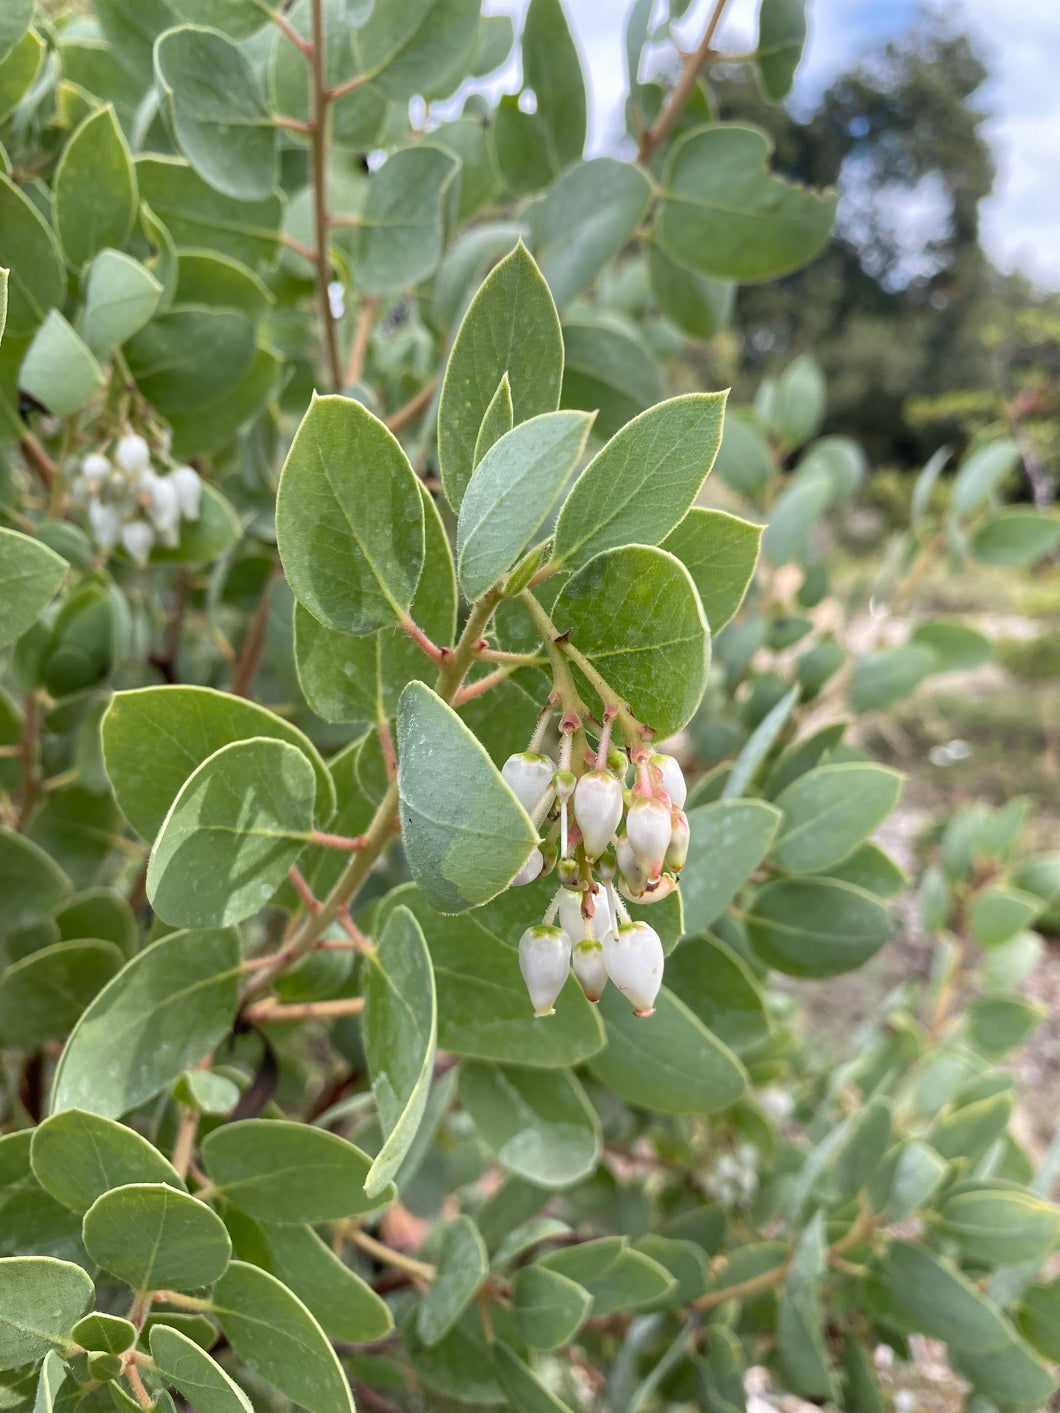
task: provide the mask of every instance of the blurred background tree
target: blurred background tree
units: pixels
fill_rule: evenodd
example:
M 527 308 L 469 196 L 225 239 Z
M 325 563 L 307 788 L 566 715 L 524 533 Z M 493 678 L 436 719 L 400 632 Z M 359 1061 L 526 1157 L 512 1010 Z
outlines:
M 980 245 L 979 208 L 994 187 L 995 165 L 983 126 L 988 116 L 981 91 L 989 76 L 988 57 L 952 14 L 926 9 L 906 34 L 834 81 L 808 114 L 768 105 L 749 66 L 735 65 L 714 74 L 719 118 L 745 120 L 767 129 L 776 143 L 776 167 L 801 183 L 839 186 L 844 194 L 835 236 L 827 253 L 803 271 L 771 284 L 740 287 L 733 323 L 737 348 L 717 341 L 701 358 L 726 363 L 742 401 L 748 389 L 799 353 L 812 350 L 829 383 L 827 431 L 857 434 L 875 465 L 918 467 L 942 439 L 962 446 L 985 431 L 1014 434 L 1021 443 L 1031 483 L 1022 492 L 1043 501 L 1051 497 L 1050 475 L 1042 468 L 1055 461 L 1060 383 L 1060 296 L 1038 291 L 1024 275 L 1000 273 Z

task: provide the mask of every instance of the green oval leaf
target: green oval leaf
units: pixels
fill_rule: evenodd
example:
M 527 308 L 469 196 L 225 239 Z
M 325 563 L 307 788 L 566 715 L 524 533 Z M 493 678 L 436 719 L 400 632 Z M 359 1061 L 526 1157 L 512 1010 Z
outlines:
M 1015 469 L 1020 462 L 1020 452 L 1016 443 L 1008 439 L 1000 439 L 980 446 L 969 453 L 962 462 L 953 480 L 950 496 L 950 507 L 957 516 L 967 515 L 988 498 Z
M 122 967 L 124 958 L 119 948 L 109 941 L 84 940 L 58 943 L 43 948 L 9 966 L 0 977 L 0 1031 L 5 1044 L 30 1049 L 48 1040 L 64 1038 L 92 999 Z
M 389 1308 L 379 1295 L 335 1255 L 329 1246 L 309 1226 L 271 1225 L 262 1229 L 272 1271 L 308 1308 L 331 1339 L 354 1343 L 364 1343 L 383 1338 L 394 1326 Z
M 111 104 L 89 114 L 71 136 L 63 151 L 55 174 L 53 195 L 55 228 L 67 260 L 74 269 L 79 269 L 106 247 L 122 248 L 131 233 L 138 207 L 138 191 L 131 154 Z
M 147 876 L 147 895 L 160 916 L 172 925 L 225 926 L 256 914 L 281 886 L 312 831 L 315 781 L 312 767 L 300 749 L 283 741 L 257 738 L 224 746 L 200 765 L 181 789 L 162 824 L 151 855 Z
M 130 1128 L 96 1114 L 70 1108 L 46 1118 L 33 1132 L 30 1152 L 34 1175 L 45 1190 L 66 1207 L 83 1214 L 104 1193 L 114 1188 L 131 1184 L 164 1183 L 174 1188 L 182 1188 L 183 1182 L 166 1158 L 146 1139 Z
M 177 1330 L 163 1324 L 156 1324 L 150 1329 L 149 1344 L 152 1357 L 168 1384 L 173 1387 L 201 1413 L 252 1413 L 250 1401 L 239 1387 L 217 1363 L 192 1340 Z
M 951 1263 L 908 1241 L 895 1239 L 889 1246 L 880 1268 L 880 1280 L 888 1301 L 888 1313 L 902 1329 L 917 1331 L 950 1344 L 954 1349 L 980 1351 L 999 1350 L 1009 1341 L 1011 1328 L 999 1310 L 977 1290 L 970 1280 Z
M 469 600 L 480 598 L 514 564 L 539 531 L 581 457 L 593 420 L 585 412 L 549 412 L 523 422 L 495 441 L 477 465 L 467 485 L 459 511 L 456 542 L 458 575 Z
M 231 1243 L 223 1222 L 211 1208 L 187 1194 L 163 1184 L 132 1184 L 115 1188 L 99 1197 L 85 1215 L 83 1229 L 84 1245 L 95 1263 L 137 1291 L 164 1288 L 191 1290 L 212 1284 L 224 1272 L 231 1255 Z
M 508 891 L 472 914 L 446 917 L 431 909 L 415 885 L 408 884 L 388 894 L 375 925 L 382 926 L 390 909 L 403 903 L 415 915 L 429 941 L 438 994 L 438 1048 L 457 1054 L 521 1065 L 548 1067 L 574 1065 L 601 1049 L 603 1034 L 596 1007 L 590 1005 L 572 976 L 558 999 L 556 1013 L 545 1022 L 534 1018 L 518 963 L 518 938 L 529 923 L 542 915 L 549 896 L 548 880 L 541 886 Z
M 756 893 L 744 918 L 754 953 L 770 966 L 789 975 L 807 977 L 831 977 L 860 967 L 887 941 L 894 929 L 893 917 L 878 899 L 856 886 L 827 879 L 797 878 L 772 881 Z
M 1009 566 L 1023 566 L 1032 564 L 1053 550 L 1060 541 L 1060 520 L 1054 515 L 1008 507 L 980 528 L 971 539 L 971 550 L 974 558 L 985 564 Z
M 560 406 L 596 411 L 595 434 L 602 438 L 612 438 L 632 419 L 665 398 L 665 384 L 659 367 L 643 343 L 612 323 L 572 318 L 563 323 L 565 354 Z
M 229 397 L 250 370 L 256 354 L 254 323 L 242 312 L 234 309 L 185 306 L 171 308 L 153 318 L 124 346 L 130 369 L 142 394 L 166 417 L 193 414 L 219 405 Z
M 75 1107 L 108 1117 L 119 1117 L 171 1085 L 180 1073 L 208 1053 L 229 1031 L 237 1010 L 242 972 L 238 935 L 227 931 L 178 932 L 160 940 L 131 960 L 95 998 L 74 1028 L 57 1066 L 51 1100 L 53 1114 Z
M 63 302 L 66 294 L 66 274 L 58 244 L 50 227 L 33 204 L 4 173 L 0 170 L 0 265 L 9 268 L 7 317 L 5 331 L 8 339 L 31 335 L 49 310 Z
M 757 981 L 743 960 L 721 941 L 705 933 L 698 936 L 685 937 L 666 961 L 667 981 L 671 988 L 712 1033 L 738 1055 L 753 1049 L 768 1038 L 771 1028 L 764 998 Z
M 538 837 L 527 815 L 476 738 L 451 708 L 422 683 L 412 682 L 403 691 L 397 709 L 398 783 L 402 836 L 411 872 L 427 902 L 442 912 L 455 913 L 483 904 L 507 886 L 534 849 Z
M 0 1259 L 0 1369 L 9 1370 L 38 1361 L 54 1347 L 71 1340 L 73 1327 L 92 1306 L 95 1293 L 92 1280 L 82 1268 L 69 1262 L 46 1257 L 23 1256 Z
M 373 721 L 393 717 L 400 694 L 409 681 L 435 679 L 437 669 L 401 627 L 379 629 L 372 635 L 359 637 L 328 628 L 296 602 L 294 618 L 294 649 L 299 682 L 310 706 L 328 722 Z M 427 489 L 420 485 L 425 521 L 425 559 L 410 609 L 410 617 L 435 643 L 446 645 L 454 641 L 457 604 L 455 573 L 449 543 L 437 506 Z
M 844 860 L 887 818 L 898 802 L 903 778 L 900 773 L 877 765 L 852 762 L 818 767 L 801 776 L 777 797 L 776 805 L 785 815 L 771 855 L 781 869 L 789 873 L 819 873 Z
M 554 560 L 575 570 L 602 551 L 627 544 L 659 544 L 682 520 L 692 506 L 710 470 L 720 444 L 726 394 L 695 394 L 663 401 L 626 424 L 584 470 L 565 501 L 556 526 Z
M 424 555 L 424 516 L 417 479 L 394 435 L 359 403 L 343 397 L 315 395 L 287 455 L 277 494 L 277 541 L 287 577 L 296 598 L 325 625 L 348 633 L 364 633 L 391 624 L 408 612 L 420 574 Z
M 369 1197 L 377 1196 L 397 1174 L 416 1136 L 425 1108 L 432 1076 L 437 1036 L 437 1006 L 431 957 L 420 926 L 408 908 L 398 907 L 388 916 L 376 951 L 367 958 L 362 1036 L 384 1142 L 364 1182 Z
M 583 1089 L 573 1075 L 564 1070 L 544 1070 L 472 1061 L 461 1066 L 459 1085 L 460 1099 L 479 1135 L 504 1167 L 540 1187 L 564 1188 L 592 1174 L 600 1159 L 602 1144 L 599 1121 Z
M 458 330 L 446 368 L 438 410 L 438 449 L 440 473 L 447 500 L 458 509 L 474 467 L 473 457 L 481 423 L 504 373 L 508 374 L 515 425 L 559 407 L 563 365 L 563 343 L 558 317 L 548 286 L 526 248 L 521 243 L 492 270 L 475 295 Z
M 530 1265 L 516 1272 L 512 1285 L 513 1310 L 520 1333 L 529 1345 L 542 1350 L 558 1349 L 569 1344 L 588 1315 L 592 1304 L 592 1297 L 587 1290 L 569 1277 L 540 1265 Z
M 679 730 L 694 714 L 704 691 L 710 652 L 709 632 L 691 576 L 678 559 L 661 550 L 644 546 L 625 546 L 598 555 L 566 582 L 551 613 L 558 631 L 570 633 L 570 640 L 621 697 L 626 698 L 634 715 L 664 739 Z M 588 702 L 597 701 L 594 691 L 587 686 Z
M 353 260 L 358 286 L 367 294 L 395 294 L 413 287 L 432 276 L 438 265 L 444 248 L 443 214 L 448 190 L 461 166 L 451 153 L 427 142 L 393 152 L 369 180 L 364 206 L 358 217 L 353 242 Z
M 369 1158 L 358 1148 L 336 1135 L 307 1125 L 286 1121 L 253 1119 L 226 1124 L 213 1130 L 201 1144 L 202 1161 L 212 1182 L 224 1197 L 249 1215 L 266 1222 L 311 1223 L 339 1220 L 368 1211 L 391 1198 L 393 1190 L 385 1189 L 373 1200 L 363 1190 L 371 1164 Z
M 56 308 L 48 313 L 27 349 L 18 374 L 18 387 L 55 416 L 65 417 L 80 409 L 102 389 L 104 381 L 103 371 L 89 348 Z
M 461 1214 L 448 1224 L 443 1233 L 436 1263 L 436 1276 L 421 1301 L 417 1316 L 417 1333 L 426 1346 L 435 1345 L 452 1329 L 471 1301 L 487 1274 L 489 1262 L 485 1244 L 473 1221 Z
M 213 1291 L 213 1309 L 235 1353 L 258 1375 L 311 1413 L 354 1413 L 353 1400 L 342 1368 L 322 1329 L 306 1307 L 278 1279 L 242 1261 L 232 1261 Z
M 209 249 L 255 267 L 272 263 L 278 255 L 283 213 L 283 198 L 275 192 L 258 201 L 236 200 L 213 188 L 186 162 L 174 157 L 156 154 L 145 154 L 137 158 L 136 169 L 141 196 L 168 230 L 174 243 L 182 248 Z
M 158 38 L 154 51 L 155 76 L 167 98 L 173 131 L 180 149 L 203 179 L 221 193 L 242 201 L 260 201 L 270 196 L 278 177 L 277 131 L 253 69 L 242 49 L 215 30 L 190 25 L 169 30 Z
M 8 646 L 30 628 L 60 588 L 69 567 L 67 561 L 39 541 L 17 531 L 0 527 L 0 647 Z
M 0 828 L 0 888 L 3 898 L 3 907 L 0 911 L 0 936 L 31 926 L 49 915 L 70 895 L 71 885 L 68 878 L 43 848 L 14 831 Z
M 163 292 L 162 284 L 145 266 L 118 250 L 104 249 L 94 258 L 87 277 L 83 329 L 85 341 L 97 358 L 107 358 L 129 338 L 145 325 L 159 306 Z
M 325 822 L 335 810 L 335 787 L 327 768 L 313 745 L 300 731 L 264 708 L 243 699 L 204 687 L 160 686 L 115 693 L 101 725 L 104 764 L 118 804 L 133 828 L 145 838 L 152 841 L 186 780 L 209 757 L 232 742 L 252 738 L 272 738 L 297 746 L 311 763 L 317 782 L 317 816 Z
M 572 167 L 549 189 L 535 215 L 535 253 L 542 273 L 548 283 L 557 305 L 563 306 L 584 290 L 633 235 L 648 208 L 652 189 L 646 175 L 635 165 L 608 157 L 599 157 Z
M 767 166 L 773 143 L 763 131 L 746 125 L 717 123 L 696 130 L 678 141 L 671 151 L 663 177 L 663 199 L 654 231 L 660 244 L 675 261 L 701 274 L 751 283 L 772 279 L 802 267 L 822 250 L 831 233 L 837 202 L 835 194 L 814 192 L 773 175 Z
M 606 988 L 598 1005 L 607 1033 L 607 1047 L 589 1062 L 596 1079 L 615 1090 L 624 1100 L 641 1108 L 674 1114 L 715 1112 L 731 1105 L 745 1090 L 747 1081 L 743 1067 L 734 1054 L 713 1035 L 684 1003 L 664 985 L 656 1001 L 655 1015 L 647 1018 L 635 1016 L 627 1000 L 613 987 Z
M 689 571 L 699 595 L 712 637 L 716 636 L 738 610 L 753 576 L 757 564 L 763 527 L 719 510 L 694 507 L 662 542 L 662 548 L 677 557 Z
M 748 880 L 768 851 L 781 820 L 779 811 L 761 801 L 739 799 L 717 801 L 689 811 L 689 851 L 681 883 L 685 931 L 694 933 L 704 931 L 716 920 Z

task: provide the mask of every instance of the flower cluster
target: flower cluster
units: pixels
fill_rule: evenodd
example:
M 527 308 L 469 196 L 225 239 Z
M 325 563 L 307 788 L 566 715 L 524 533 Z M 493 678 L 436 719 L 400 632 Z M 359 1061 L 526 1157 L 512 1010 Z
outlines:
M 717 1156 L 712 1166 L 701 1178 L 703 1188 L 711 1198 L 726 1208 L 737 1208 L 749 1206 L 757 1191 L 759 1183 L 757 1148 L 749 1142 L 740 1142 L 733 1152 L 724 1152 Z
M 103 554 L 109 554 L 119 543 L 137 564 L 144 565 L 156 541 L 172 549 L 179 543 L 181 522 L 198 520 L 202 487 L 195 468 L 182 463 L 163 476 L 152 467 L 149 445 L 143 436 L 130 432 L 117 439 L 107 455 L 97 449 L 82 458 L 71 470 L 71 498 L 85 509 L 93 539 Z
M 501 773 L 536 825 L 551 821 L 547 836 L 512 883 L 519 887 L 555 870 L 560 886 L 542 922 L 527 928 L 519 943 L 520 966 L 537 1016 L 549 1015 L 571 969 L 589 1000 L 597 1001 L 609 980 L 631 1001 L 638 1016 L 651 1016 L 662 980 L 664 957 L 660 936 L 645 921 L 633 921 L 622 899 L 642 904 L 658 901 L 673 892 L 690 843 L 685 811 L 686 785 L 678 762 L 671 756 L 643 750 L 633 752 L 634 781 L 627 789 L 630 760 L 625 753 L 608 749 L 608 732 L 580 777 L 571 772 L 570 736 L 564 737 L 560 763 L 532 748 L 509 757 Z

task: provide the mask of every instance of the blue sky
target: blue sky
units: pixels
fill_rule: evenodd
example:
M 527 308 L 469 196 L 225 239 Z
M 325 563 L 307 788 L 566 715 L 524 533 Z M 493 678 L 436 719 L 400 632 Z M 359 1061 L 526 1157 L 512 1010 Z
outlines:
M 1055 76 L 1060 63 L 1060 4 L 1055 0 L 1020 0 L 1003 6 L 995 0 L 963 0 L 959 12 L 981 41 L 994 75 L 977 100 L 990 115 L 986 129 L 999 168 L 995 191 L 983 209 L 983 240 L 991 256 L 1005 270 L 1019 265 L 1043 285 L 1060 288 L 1060 87 Z M 809 103 L 837 73 L 906 29 L 918 9 L 914 0 L 810 0 L 810 38 L 794 91 L 795 104 Z M 590 152 L 605 149 L 619 127 L 625 68 L 623 42 L 624 23 L 632 0 L 565 0 L 592 91 Z M 731 0 L 719 32 L 719 47 L 735 51 L 749 48 L 756 28 L 757 0 Z M 711 0 L 696 0 L 681 27 L 690 43 L 700 31 Z M 486 10 L 522 15 L 526 0 L 487 0 Z

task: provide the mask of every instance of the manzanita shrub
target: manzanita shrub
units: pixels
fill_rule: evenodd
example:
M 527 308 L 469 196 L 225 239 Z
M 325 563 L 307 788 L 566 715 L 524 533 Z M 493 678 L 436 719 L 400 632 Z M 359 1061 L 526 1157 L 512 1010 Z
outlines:
M 366 1408 L 743 1409 L 745 1368 L 766 1363 L 779 1387 L 855 1411 L 886 1408 L 874 1353 L 921 1333 L 944 1341 L 978 1411 L 1040 1407 L 1060 1353 L 1060 1285 L 1045 1278 L 1060 1219 L 1047 1197 L 1059 1159 L 1036 1165 L 1011 1134 L 1012 1080 L 998 1064 L 1040 1015 L 1016 990 L 1042 945 L 1030 928 L 1060 894 L 1060 858 L 1021 851 L 1022 806 L 956 812 L 919 892 L 924 926 L 939 942 L 931 977 L 909 979 L 849 1061 L 826 1070 L 770 973 L 828 979 L 867 962 L 891 936 L 903 873 L 871 837 L 896 805 L 901 779 L 858 747 L 852 717 L 888 706 L 931 672 L 981 662 L 990 643 L 962 622 L 930 621 L 851 659 L 829 592 L 820 525 L 864 475 L 857 445 L 817 434 L 825 390 L 802 359 L 734 416 L 717 390 L 667 397 L 659 360 L 724 325 L 737 285 L 794 271 L 827 241 L 836 202 L 773 175 L 763 133 L 714 119 L 708 83 L 720 2 L 671 89 L 641 78 L 644 47 L 673 43 L 642 0 L 627 25 L 631 160 L 585 160 L 586 92 L 560 0 L 531 0 L 521 36 L 522 89 L 492 105 L 464 82 L 496 72 L 514 43 L 511 22 L 462 0 L 101 0 L 60 20 L 26 0 L 0 6 L 0 451 L 1 1034 L 5 1087 L 0 1159 L 0 1407 L 14 1410 Z M 932 461 L 877 594 L 895 605 L 938 554 L 1029 564 L 1056 545 L 1056 520 L 1000 505 L 1016 450 L 996 441 L 975 448 L 951 480 Z M 762 0 L 756 65 L 771 100 L 787 94 L 806 30 L 798 0 Z M 713 464 L 750 518 L 696 503 Z

